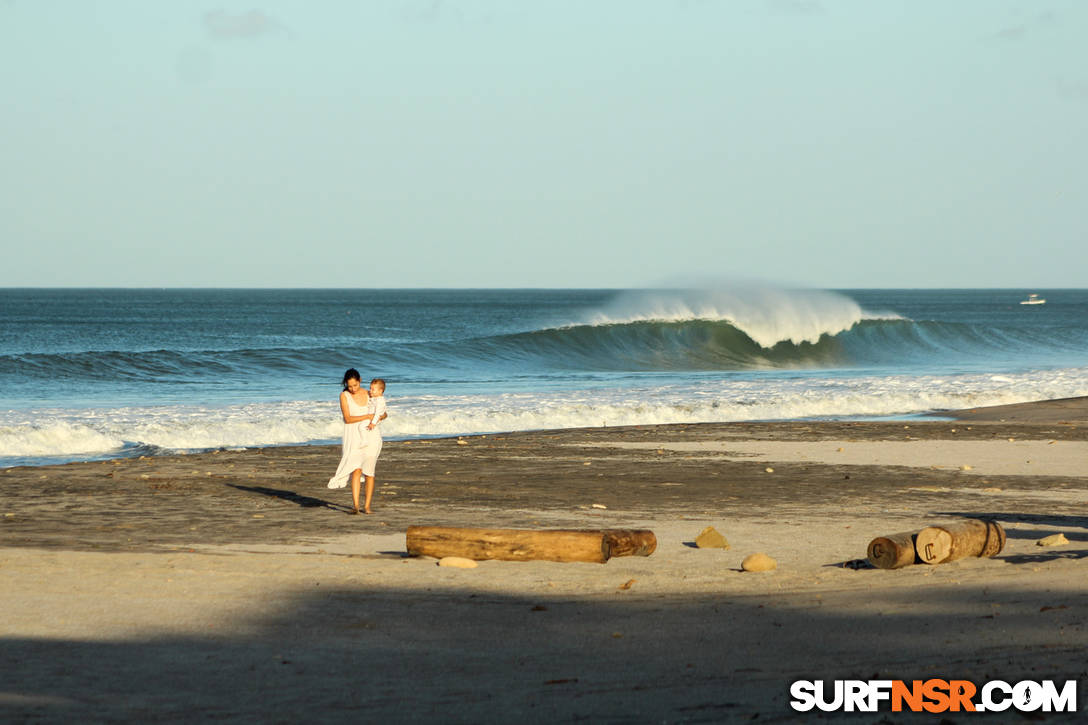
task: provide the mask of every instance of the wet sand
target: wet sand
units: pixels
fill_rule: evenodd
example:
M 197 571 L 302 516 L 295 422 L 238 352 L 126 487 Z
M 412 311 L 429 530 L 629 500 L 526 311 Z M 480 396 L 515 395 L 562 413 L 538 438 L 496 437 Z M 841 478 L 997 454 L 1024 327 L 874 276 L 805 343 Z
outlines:
M 1086 397 L 1077 397 L 1042 401 L 1026 404 L 1020 404 L 984 407 L 953 411 L 950 415 L 958 420 L 997 423 L 1035 423 L 1042 424 L 1049 423 L 1072 424 L 1077 422 L 1084 423 L 1086 415 Z
M 372 516 L 349 516 L 350 494 L 323 486 L 340 455 L 334 447 L 285 447 L 0 471 L 0 718 L 35 721 L 254 720 L 479 722 L 484 720 L 646 722 L 807 721 L 787 706 L 794 679 L 1079 679 L 1082 706 L 1088 698 L 1088 453 L 1088 403 L 1080 399 L 943 414 L 960 419 L 864 423 L 775 422 L 582 429 L 386 443 Z M 483 562 L 474 570 L 452 570 L 404 554 L 404 531 L 411 524 L 504 527 L 642 527 L 654 530 L 660 543 L 654 555 L 587 564 Z M 999 557 L 888 571 L 842 566 L 864 556 L 869 539 L 961 517 L 994 517 L 1006 528 L 1009 543 Z M 739 571 L 743 557 L 758 550 L 778 559 L 778 570 L 759 574 Z M 694 549 L 694 537 L 708 524 L 727 536 L 729 550 Z M 1071 543 L 1044 549 L 1036 540 L 1061 531 Z M 912 720 L 886 711 L 865 716 L 864 722 Z

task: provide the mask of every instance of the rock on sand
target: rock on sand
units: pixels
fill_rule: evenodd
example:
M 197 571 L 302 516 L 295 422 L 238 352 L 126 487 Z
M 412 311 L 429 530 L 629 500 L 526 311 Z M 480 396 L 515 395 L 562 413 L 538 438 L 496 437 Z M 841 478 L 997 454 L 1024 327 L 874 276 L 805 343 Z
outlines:
M 698 548 L 714 548 L 729 549 L 730 545 L 723 535 L 718 532 L 712 527 L 707 526 L 695 539 L 695 543 Z
M 479 565 L 475 560 L 462 557 L 451 556 L 440 559 L 436 564 L 441 567 L 447 567 L 467 569 L 475 568 Z
M 742 570 L 750 572 L 762 572 L 774 570 L 777 566 L 776 560 L 763 553 L 755 553 L 746 557 L 742 562 L 741 566 Z

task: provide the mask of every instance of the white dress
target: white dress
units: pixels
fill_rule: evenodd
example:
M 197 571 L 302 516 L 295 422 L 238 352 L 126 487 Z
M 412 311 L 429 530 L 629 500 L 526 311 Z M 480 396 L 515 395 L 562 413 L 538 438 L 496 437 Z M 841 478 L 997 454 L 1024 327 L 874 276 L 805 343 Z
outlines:
M 366 433 L 365 428 L 370 420 L 353 423 L 345 423 L 342 436 L 342 456 L 336 472 L 328 481 L 327 488 L 342 488 L 347 485 L 354 470 L 364 468 L 364 437 Z M 348 412 L 350 416 L 359 416 L 367 414 L 369 406 L 365 408 L 356 402 L 351 394 L 347 394 Z

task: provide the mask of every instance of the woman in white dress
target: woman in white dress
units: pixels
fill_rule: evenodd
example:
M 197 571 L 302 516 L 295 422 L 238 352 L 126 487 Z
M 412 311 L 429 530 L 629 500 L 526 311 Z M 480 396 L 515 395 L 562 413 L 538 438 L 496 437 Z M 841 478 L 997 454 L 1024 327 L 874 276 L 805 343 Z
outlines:
M 359 503 L 360 484 L 368 435 L 365 428 L 373 418 L 375 414 L 366 412 L 370 401 L 368 391 L 361 387 L 361 377 L 358 371 L 353 368 L 346 371 L 342 383 L 344 388 L 339 400 L 344 424 L 342 439 L 342 456 L 336 472 L 327 484 L 328 488 L 344 488 L 350 479 L 352 489 L 353 507 L 352 514 L 360 514 Z

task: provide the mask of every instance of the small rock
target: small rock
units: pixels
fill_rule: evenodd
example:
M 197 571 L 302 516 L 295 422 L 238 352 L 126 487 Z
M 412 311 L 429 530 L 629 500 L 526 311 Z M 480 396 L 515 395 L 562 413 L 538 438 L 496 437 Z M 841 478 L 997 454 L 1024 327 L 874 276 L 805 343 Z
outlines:
M 837 452 L 843 452 L 845 448 L 841 447 L 836 448 Z
M 1039 546 L 1058 546 L 1070 543 L 1063 533 L 1059 533 L 1048 536 L 1041 539 L 1035 543 Z
M 469 443 L 463 439 L 459 438 L 457 441 L 457 445 L 469 445 Z
M 763 572 L 773 570 L 777 568 L 777 563 L 774 559 L 763 553 L 756 553 L 748 556 L 743 560 L 741 566 L 742 570 L 750 572 Z
M 773 473 L 774 471 L 775 470 L 771 467 L 766 467 L 765 470 L 766 473 Z
M 636 583 L 637 579 L 631 579 L 617 588 L 620 590 L 629 590 Z
M 602 504 L 595 503 L 591 505 L 592 508 L 599 509 L 607 509 L 607 506 Z
M 730 545 L 723 535 L 718 532 L 712 527 L 706 527 L 695 539 L 696 546 L 699 548 L 716 548 L 729 549 Z
M 585 466 L 591 466 L 593 462 L 587 461 L 582 464 Z
M 968 471 L 973 470 L 973 466 L 966 464 L 960 466 L 960 470 L 964 471 Z
M 441 567 L 447 567 L 467 569 L 475 568 L 479 565 L 474 560 L 462 557 L 449 556 L 441 559 L 436 564 Z

